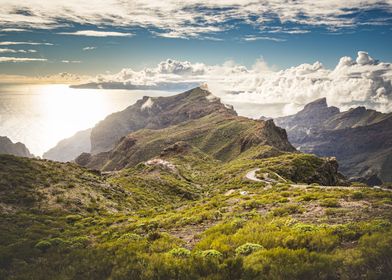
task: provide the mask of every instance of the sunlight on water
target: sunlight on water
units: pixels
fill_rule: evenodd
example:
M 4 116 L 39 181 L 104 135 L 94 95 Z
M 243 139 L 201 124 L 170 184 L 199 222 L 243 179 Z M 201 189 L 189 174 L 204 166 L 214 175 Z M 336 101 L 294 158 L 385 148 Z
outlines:
M 144 95 L 159 96 L 169 95 L 174 93 L 153 91 L 108 90 L 82 89 L 73 89 L 65 85 L 8 85 L 0 84 L 0 136 L 8 136 L 11 140 L 15 142 L 19 141 L 25 144 L 34 155 L 40 155 L 57 144 L 61 140 L 71 136 L 78 131 L 92 127 L 98 122 L 103 119 L 109 114 L 121 110 L 134 103 Z

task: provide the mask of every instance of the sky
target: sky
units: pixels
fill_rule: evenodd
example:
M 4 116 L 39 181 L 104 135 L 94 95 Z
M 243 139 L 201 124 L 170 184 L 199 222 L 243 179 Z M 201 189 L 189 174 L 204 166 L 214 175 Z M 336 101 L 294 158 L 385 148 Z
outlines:
M 148 1 L 92 0 L 88 1 L 32 0 L 18 1 L 0 0 L 0 80 L 8 82 L 33 79 L 45 82 L 57 81 L 89 85 L 87 87 L 181 89 L 206 81 L 219 94 L 230 92 L 235 94 L 232 98 L 247 98 L 248 102 L 285 103 L 295 108 L 315 98 L 327 96 L 332 105 L 349 106 L 362 104 L 381 111 L 391 111 L 392 49 L 392 0 L 290 0 L 286 1 L 270 0 L 228 0 Z

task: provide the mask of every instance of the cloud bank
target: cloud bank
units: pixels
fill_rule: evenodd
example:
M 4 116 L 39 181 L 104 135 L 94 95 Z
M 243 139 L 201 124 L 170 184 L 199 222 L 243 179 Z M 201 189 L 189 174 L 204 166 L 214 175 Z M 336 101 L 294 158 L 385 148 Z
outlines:
M 344 28 L 350 28 L 360 25 L 370 25 L 391 24 L 392 0 L 333 0 L 325 1 L 303 0 L 294 1 L 258 0 L 218 0 L 214 1 L 204 0 L 189 0 L 185 1 L 169 0 L 152 0 L 148 1 L 142 0 L 125 1 L 111 0 L 103 1 L 99 0 L 83 1 L 72 0 L 64 1 L 58 0 L 44 1 L 40 0 L 18 1 L 0 0 L 0 25 L 9 30 L 22 29 L 53 29 L 61 27 L 72 27 L 72 23 L 102 27 L 143 28 L 152 29 L 158 36 L 183 38 L 196 37 L 213 32 L 227 31 L 237 25 L 244 24 L 250 25 L 262 31 L 271 32 L 296 33 L 296 29 L 286 30 L 276 28 L 277 23 L 284 24 L 295 24 L 302 27 L 321 26 L 331 31 L 335 31 Z M 372 18 L 366 17 L 366 12 L 383 11 L 385 18 Z
M 15 63 L 22 62 L 46 62 L 47 60 L 48 59 L 40 58 L 29 58 L 11 57 L 0 57 L 0 63 L 5 62 L 11 62 Z
M 133 33 L 126 33 L 120 32 L 106 31 L 86 30 L 78 30 L 80 31 L 70 32 L 60 32 L 57 34 L 68 35 L 81 36 L 100 37 L 130 37 L 134 35 Z
M 210 89 L 227 103 L 236 104 L 246 103 L 263 105 L 268 104 L 280 104 L 280 111 L 273 114 L 280 115 L 294 113 L 307 103 L 321 97 L 326 97 L 329 104 L 345 109 L 354 106 L 363 105 L 384 112 L 392 112 L 392 63 L 386 63 L 375 60 L 368 53 L 360 51 L 355 59 L 347 56 L 341 58 L 334 69 L 327 69 L 319 61 L 312 64 L 303 64 L 283 70 L 275 71 L 262 60 L 258 60 L 251 68 L 236 64 L 230 61 L 220 65 L 207 65 L 203 63 L 194 63 L 170 59 L 161 62 L 155 67 L 136 71 L 130 68 L 124 69 L 115 74 L 99 75 L 80 87 L 138 89 L 177 90 L 187 89 L 207 82 Z

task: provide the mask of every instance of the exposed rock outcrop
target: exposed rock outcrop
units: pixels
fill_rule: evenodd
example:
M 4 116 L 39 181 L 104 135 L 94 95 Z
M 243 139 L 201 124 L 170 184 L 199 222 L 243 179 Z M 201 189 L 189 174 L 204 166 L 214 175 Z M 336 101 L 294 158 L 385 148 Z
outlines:
M 236 112 L 231 108 L 222 104 L 218 98 L 208 91 L 197 88 L 175 96 L 155 98 L 145 97 L 134 105 L 121 112 L 112 115 L 92 130 L 92 151 L 106 150 L 102 147 L 109 148 L 112 141 L 119 137 L 111 150 L 91 155 L 86 163 L 88 157 L 84 155 L 75 161 L 80 164 L 89 168 L 105 170 L 116 170 L 132 166 L 158 156 L 162 153 L 168 152 L 168 149 L 176 149 L 185 148 L 187 144 L 196 148 L 215 159 L 223 161 L 231 161 L 252 147 L 266 145 L 284 151 L 296 151 L 289 142 L 285 130 L 276 126 L 272 120 L 267 121 L 255 120 L 237 116 Z M 120 137 L 120 135 L 128 131 L 128 135 Z M 112 133 L 118 136 L 109 138 Z
M 93 128 L 91 134 L 91 153 L 95 154 L 102 152 L 111 150 L 120 139 L 131 132 L 143 129 L 160 129 L 187 121 L 201 118 L 212 113 L 223 113 L 234 116 L 237 114 L 231 107 L 226 106 L 220 102 L 220 99 L 214 96 L 208 91 L 199 87 L 177 95 L 168 97 L 144 97 L 133 105 L 120 112 L 112 114 L 107 117 Z
M 302 152 L 313 153 L 320 156 L 335 156 L 338 160 L 340 164 L 342 173 L 350 177 L 365 177 L 369 174 L 374 174 L 386 182 L 392 181 L 392 114 L 386 114 L 360 107 L 354 108 L 344 112 L 340 112 L 336 107 L 328 107 L 325 98 L 306 105 L 304 109 L 294 115 L 274 119 L 276 124 L 286 129 L 290 142 Z
M 13 143 L 9 138 L 4 136 L 0 136 L 0 154 L 7 154 L 24 157 L 30 157 L 30 158 L 34 157 L 23 143 L 17 142 L 18 143 Z
M 91 132 L 91 128 L 86 130 L 80 131 L 71 137 L 60 141 L 57 145 L 43 154 L 43 158 L 63 162 L 72 161 L 81 154 L 85 152 L 90 152 L 91 147 L 90 138 Z

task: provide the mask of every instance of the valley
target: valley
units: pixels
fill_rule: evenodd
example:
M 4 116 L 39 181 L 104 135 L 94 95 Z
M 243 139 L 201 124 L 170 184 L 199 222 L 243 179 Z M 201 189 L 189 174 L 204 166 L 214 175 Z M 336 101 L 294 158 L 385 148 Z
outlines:
M 205 89 L 196 88 L 176 96 L 149 101 L 145 98 L 121 112 L 108 117 L 92 130 L 94 152 L 80 154 L 74 162 L 58 162 L 52 160 L 0 155 L 0 278 L 5 279 L 387 279 L 392 267 L 392 193 L 387 185 L 382 188 L 373 188 L 361 183 L 349 182 L 339 171 L 339 165 L 335 158 L 322 158 L 296 151 L 288 140 L 286 132 L 271 121 L 253 120 L 238 116 L 232 108 L 226 106 Z M 162 123 L 167 112 L 172 112 L 167 122 Z M 72 143 L 68 140 L 56 152 Z

